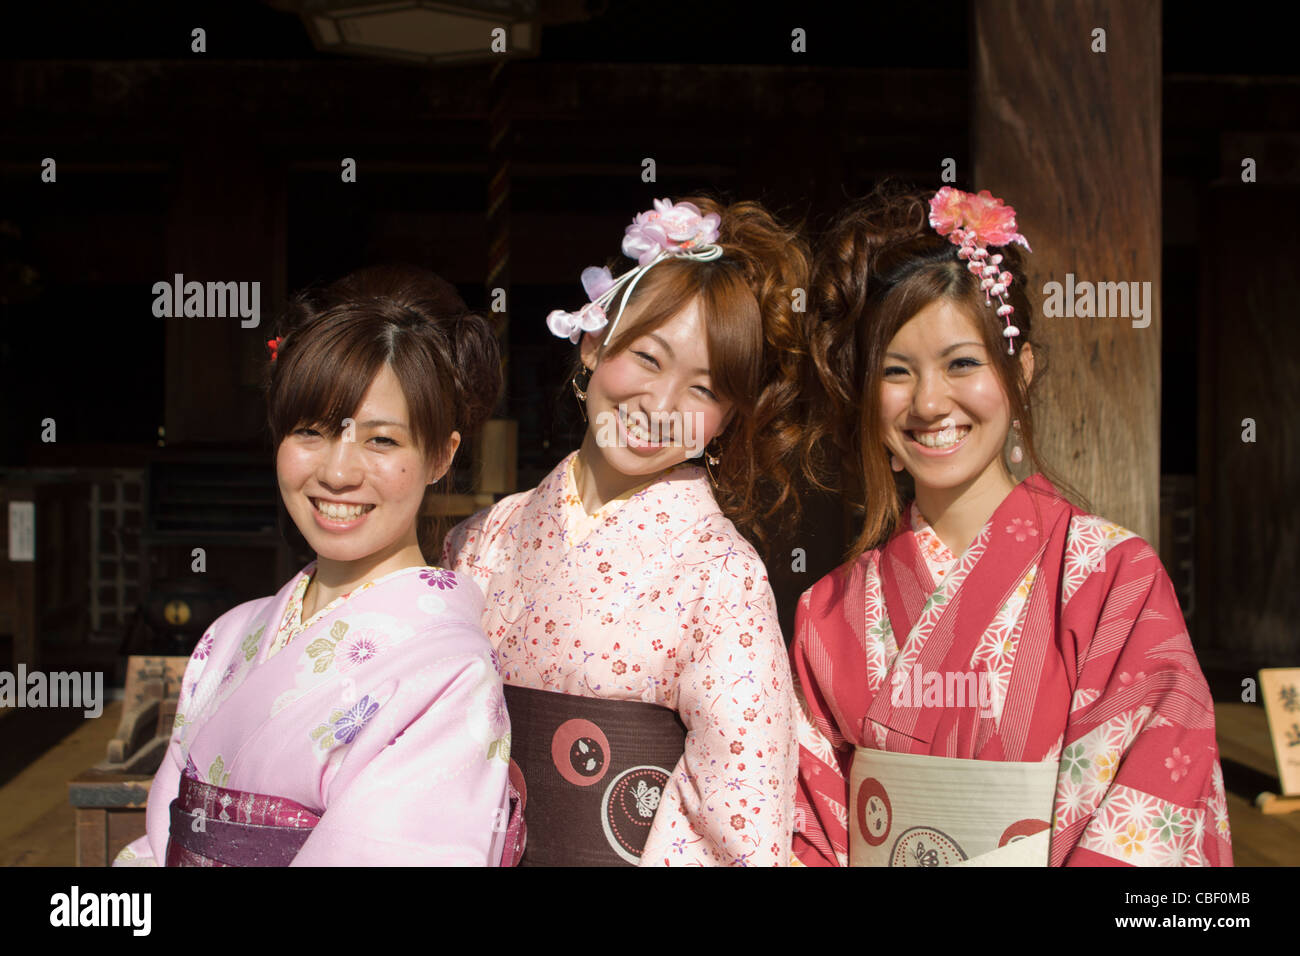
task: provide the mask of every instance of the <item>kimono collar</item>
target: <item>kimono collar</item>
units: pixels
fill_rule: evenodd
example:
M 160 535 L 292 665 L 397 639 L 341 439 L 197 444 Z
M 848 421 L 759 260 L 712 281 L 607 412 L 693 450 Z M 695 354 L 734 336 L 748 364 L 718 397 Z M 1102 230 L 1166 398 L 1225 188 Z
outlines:
M 942 583 L 957 561 L 957 557 L 940 538 L 929 523 L 921 513 L 914 501 L 909 507 L 910 525 L 916 540 L 916 545 L 926 564 L 936 584 Z
M 380 584 L 396 577 L 419 571 L 420 578 L 441 589 L 454 587 L 458 580 L 453 572 L 438 567 L 413 565 L 395 570 L 378 578 L 366 581 L 351 590 L 336 597 L 326 605 L 320 608 L 307 621 L 302 618 L 305 593 L 316 570 L 317 562 L 313 560 L 282 588 L 277 598 L 284 596 L 285 603 L 278 616 L 279 626 L 265 656 L 270 659 L 296 637 L 336 610 L 350 599 Z
M 607 524 L 631 501 L 656 486 L 670 481 L 687 483 L 686 494 L 702 499 L 695 508 L 674 508 L 677 517 L 693 523 L 699 516 L 698 505 L 703 504 L 712 511 L 720 511 L 712 495 L 705 470 L 686 461 L 671 467 L 652 476 L 642 483 L 607 501 L 595 513 L 587 514 L 577 487 L 575 470 L 578 452 L 574 451 L 558 466 L 551 477 L 558 482 L 557 491 L 564 517 L 564 531 L 567 544 L 577 545 L 598 529 Z

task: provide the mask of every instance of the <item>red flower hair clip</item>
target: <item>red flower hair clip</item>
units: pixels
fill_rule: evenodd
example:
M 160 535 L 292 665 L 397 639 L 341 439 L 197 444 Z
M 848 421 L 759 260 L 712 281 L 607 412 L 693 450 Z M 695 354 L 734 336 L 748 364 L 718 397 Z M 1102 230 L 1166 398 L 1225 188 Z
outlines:
M 284 340 L 284 336 L 278 336 L 273 339 L 267 341 L 267 346 L 270 352 L 270 360 L 273 362 L 277 360 L 278 354 L 278 350 Z
M 986 294 L 986 303 L 992 306 L 992 298 L 996 297 L 1001 303 L 995 311 L 1007 323 L 1002 335 L 1008 340 L 1008 354 L 1014 354 L 1014 340 L 1021 332 L 1010 320 L 1015 309 L 1006 301 L 1005 295 L 1013 279 L 1012 274 L 1001 269 L 1002 254 L 988 254 L 988 246 L 1004 246 L 1014 242 L 1030 249 L 1028 241 L 1016 231 L 1015 209 L 985 190 L 973 195 L 945 185 L 930 201 L 929 223 L 937 232 L 959 247 L 958 257 L 967 261 L 967 269 L 981 279 L 981 290 Z

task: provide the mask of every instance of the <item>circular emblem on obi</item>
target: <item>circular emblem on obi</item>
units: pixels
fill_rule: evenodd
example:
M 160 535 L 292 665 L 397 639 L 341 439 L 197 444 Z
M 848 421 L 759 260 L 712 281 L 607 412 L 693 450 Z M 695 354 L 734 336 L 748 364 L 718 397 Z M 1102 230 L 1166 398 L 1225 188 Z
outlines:
M 551 750 L 554 765 L 563 779 L 577 786 L 584 787 L 598 783 L 605 775 L 609 767 L 610 749 L 606 736 L 596 724 L 584 719 L 571 719 L 561 724 L 553 736 Z
M 862 837 L 868 845 L 875 847 L 884 843 L 892 827 L 892 808 L 884 787 L 877 778 L 867 778 L 861 783 L 857 796 L 857 819 Z
M 1007 828 L 1000 838 L 998 846 L 1002 847 L 1014 842 L 1028 837 L 1047 829 L 1050 825 L 1044 820 L 1026 818 L 1014 823 Z
M 618 775 L 607 788 L 602 803 L 602 823 L 607 840 L 618 855 L 628 863 L 638 863 L 669 777 L 669 772 L 661 768 L 647 765 L 631 768 Z
M 964 861 L 967 857 L 956 841 L 941 831 L 931 827 L 919 826 L 906 829 L 895 842 L 891 855 L 890 865 L 894 867 L 925 867 L 948 866 Z

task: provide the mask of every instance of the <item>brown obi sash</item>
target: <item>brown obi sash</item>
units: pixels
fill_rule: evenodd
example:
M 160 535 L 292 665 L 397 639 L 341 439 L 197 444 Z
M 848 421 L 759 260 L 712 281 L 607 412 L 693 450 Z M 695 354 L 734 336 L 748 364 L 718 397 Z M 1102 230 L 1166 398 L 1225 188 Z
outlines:
M 237 867 L 242 866 L 278 867 L 290 865 L 320 819 L 319 814 L 289 799 L 219 787 L 182 775 L 178 796 L 170 805 L 170 833 L 165 866 Z
M 637 865 L 669 777 L 685 749 L 686 728 L 674 710 L 644 702 L 593 698 L 505 685 L 504 694 L 511 721 L 512 760 L 522 772 L 527 839 L 520 866 L 608 866 Z

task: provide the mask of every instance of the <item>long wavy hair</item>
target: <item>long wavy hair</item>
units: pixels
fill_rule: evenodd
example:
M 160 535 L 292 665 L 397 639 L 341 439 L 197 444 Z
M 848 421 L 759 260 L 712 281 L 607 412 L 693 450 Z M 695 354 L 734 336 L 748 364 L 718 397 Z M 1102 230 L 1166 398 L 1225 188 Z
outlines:
M 908 476 L 891 471 L 881 418 L 881 397 L 886 348 L 898 330 L 929 304 L 946 298 L 973 319 L 1010 406 L 1026 458 L 1072 500 L 1081 501 L 1077 493 L 1051 474 L 1036 450 L 1030 393 L 1045 369 L 1044 351 L 1033 339 L 1033 311 L 1027 295 L 1022 256 L 1016 246 L 999 247 L 1003 268 L 1015 277 L 1007 293 L 1020 334 L 1017 355 L 1008 354 L 1003 322 L 987 304 L 978 278 L 957 255 L 957 247 L 928 225 L 929 194 L 887 183 L 843 211 L 824 238 L 813 272 L 815 322 L 811 334 L 812 365 L 830 414 L 811 420 L 808 440 L 831 450 L 842 460 L 841 491 L 863 514 L 863 525 L 847 554 L 850 561 L 888 540 L 913 492 Z M 1026 384 L 1020 360 L 1024 343 L 1032 344 L 1035 360 L 1033 384 Z
M 721 459 L 715 473 L 715 496 L 723 513 L 758 546 L 765 549 L 773 533 L 797 523 L 801 512 L 796 475 L 806 469 L 808 447 L 804 387 L 809 354 L 806 304 L 812 254 L 798 226 L 786 226 L 758 202 L 740 202 L 725 206 L 708 197 L 687 197 L 704 213 L 720 214 L 719 242 L 724 254 L 715 260 L 668 259 L 655 265 L 641 278 L 628 302 L 614 339 L 603 348 L 602 359 L 619 354 L 638 338 L 658 328 L 697 299 L 707 336 L 710 371 L 716 394 L 735 405 L 734 419 L 710 450 Z M 576 362 L 572 373 L 581 372 L 581 362 Z M 779 514 L 778 528 L 770 523 Z

